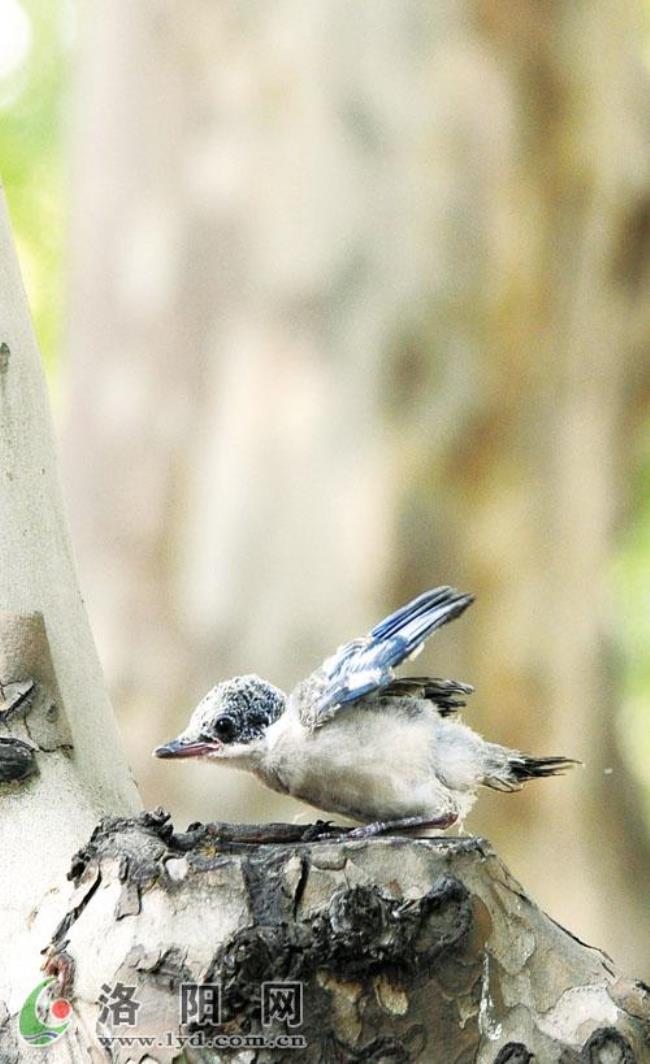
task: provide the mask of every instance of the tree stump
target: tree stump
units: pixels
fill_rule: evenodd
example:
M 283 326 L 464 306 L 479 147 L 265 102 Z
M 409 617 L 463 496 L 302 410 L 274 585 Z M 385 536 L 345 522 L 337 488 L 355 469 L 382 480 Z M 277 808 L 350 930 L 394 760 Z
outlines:
M 130 819 L 105 817 L 73 862 L 71 873 L 76 889 L 70 910 L 55 933 L 49 955 L 50 970 L 68 979 L 78 1025 L 49 1050 L 48 1061 L 69 1060 L 71 1044 L 104 1046 L 97 1058 L 122 1062 L 305 1061 L 446 1064 L 628 1064 L 650 1060 L 650 988 L 622 978 L 605 954 L 580 942 L 538 909 L 483 838 L 385 838 L 362 841 L 317 840 L 326 827 L 196 825 L 178 835 L 161 809 Z M 219 1024 L 179 1026 L 182 984 L 220 987 Z M 138 1004 L 134 1026 L 112 1009 L 111 997 L 118 986 Z M 294 996 L 269 1015 L 269 985 L 280 983 Z M 233 1048 L 200 1046 L 200 1040 L 234 1035 Z M 1 1061 L 25 1060 L 16 1047 L 14 1057 L 6 1049 Z M 286 1037 L 302 1039 L 303 1049 L 288 1048 Z M 276 1040 L 272 1049 L 262 1047 L 261 1038 Z

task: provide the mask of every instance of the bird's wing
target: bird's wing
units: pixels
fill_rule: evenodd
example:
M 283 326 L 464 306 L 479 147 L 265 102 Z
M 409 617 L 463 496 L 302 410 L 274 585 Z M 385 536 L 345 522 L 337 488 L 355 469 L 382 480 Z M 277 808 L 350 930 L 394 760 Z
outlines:
M 333 716 L 341 707 L 358 700 L 371 692 L 386 688 L 394 679 L 393 668 L 418 653 L 426 640 L 435 630 L 461 614 L 473 602 L 473 596 L 461 594 L 452 588 L 444 586 L 426 592 L 385 618 L 364 637 L 344 645 L 301 685 L 296 689 L 292 696 L 303 724 L 311 728 L 320 726 Z
M 440 716 L 449 716 L 466 705 L 465 697 L 473 693 L 474 688 L 470 685 L 459 681 L 428 677 L 406 677 L 393 681 L 382 690 L 382 695 L 389 697 L 409 697 L 427 700 L 434 703 Z

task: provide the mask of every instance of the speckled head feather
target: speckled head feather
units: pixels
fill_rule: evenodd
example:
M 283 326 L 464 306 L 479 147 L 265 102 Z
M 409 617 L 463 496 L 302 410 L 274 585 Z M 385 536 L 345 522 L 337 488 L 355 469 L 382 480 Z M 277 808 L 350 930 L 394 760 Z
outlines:
M 189 735 L 210 741 L 216 740 L 226 745 L 234 743 L 249 743 L 262 736 L 267 728 L 282 713 L 285 702 L 285 694 L 253 673 L 224 681 L 210 690 L 195 709 L 187 729 Z

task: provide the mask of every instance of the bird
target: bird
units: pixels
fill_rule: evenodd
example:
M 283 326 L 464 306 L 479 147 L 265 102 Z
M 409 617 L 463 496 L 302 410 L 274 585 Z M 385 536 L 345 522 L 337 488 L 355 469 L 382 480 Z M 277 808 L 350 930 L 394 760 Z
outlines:
M 507 792 L 519 791 L 527 781 L 557 775 L 579 762 L 560 756 L 534 757 L 486 740 L 461 720 L 460 713 L 474 687 L 463 682 L 425 676 L 396 678 L 395 668 L 417 656 L 432 633 L 462 614 L 475 598 L 444 585 L 424 592 L 382 620 L 365 635 L 343 645 L 288 694 L 252 673 L 217 683 L 198 704 L 183 732 L 152 752 L 157 758 L 199 758 L 251 772 L 271 790 L 290 795 L 317 809 L 342 816 L 358 825 L 348 830 L 346 837 L 363 838 L 399 831 L 442 831 L 465 820 L 481 786 Z

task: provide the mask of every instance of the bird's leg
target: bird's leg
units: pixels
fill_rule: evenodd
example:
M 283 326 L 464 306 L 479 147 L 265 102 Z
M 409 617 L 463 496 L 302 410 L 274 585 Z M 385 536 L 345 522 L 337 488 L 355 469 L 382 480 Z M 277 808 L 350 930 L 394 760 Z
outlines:
M 351 830 L 338 837 L 343 841 L 364 839 L 398 831 L 407 830 L 418 827 L 428 827 L 442 829 L 448 828 L 455 823 L 458 817 L 456 812 L 450 812 L 435 818 L 428 816 L 419 816 L 407 817 L 389 821 L 378 821 Z
M 185 833 L 174 834 L 174 849 L 186 851 L 195 847 L 203 841 L 224 845 L 293 844 L 318 840 L 325 835 L 329 837 L 338 837 L 340 833 L 345 834 L 348 829 L 342 826 L 338 826 L 329 821 L 319 820 L 315 823 L 306 825 L 279 823 L 269 823 L 260 825 L 217 822 L 206 824 L 195 823 L 190 825 Z

